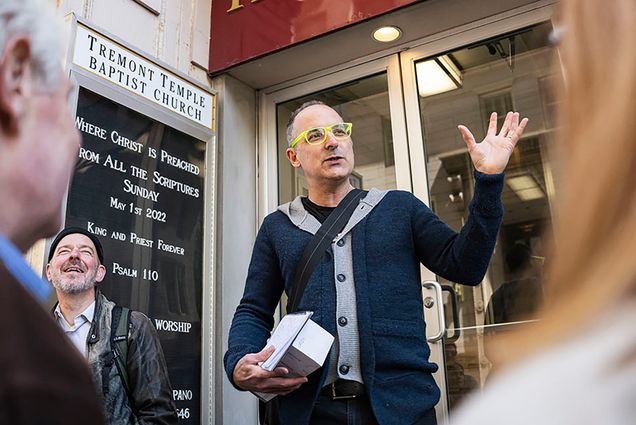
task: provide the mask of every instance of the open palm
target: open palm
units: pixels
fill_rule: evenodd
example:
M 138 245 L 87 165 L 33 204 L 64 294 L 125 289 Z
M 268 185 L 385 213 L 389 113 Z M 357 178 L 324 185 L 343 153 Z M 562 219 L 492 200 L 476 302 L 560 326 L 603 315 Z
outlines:
M 519 121 L 520 116 L 518 112 L 508 112 L 500 131 L 497 135 L 497 113 L 493 112 L 490 117 L 489 125 L 486 137 L 481 143 L 476 143 L 475 138 L 468 128 L 462 125 L 458 126 L 458 128 L 466 145 L 475 169 L 483 173 L 490 174 L 495 174 L 503 172 L 516 145 L 523 133 L 529 119 L 525 118 Z

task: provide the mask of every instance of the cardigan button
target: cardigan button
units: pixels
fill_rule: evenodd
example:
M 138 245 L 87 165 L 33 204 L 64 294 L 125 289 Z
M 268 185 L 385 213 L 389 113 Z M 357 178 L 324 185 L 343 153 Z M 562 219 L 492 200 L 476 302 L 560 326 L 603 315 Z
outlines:
M 339 372 L 344 375 L 348 374 L 349 370 L 350 370 L 350 366 L 346 365 L 341 365 L 339 368 Z
M 337 276 L 337 280 L 340 282 L 344 282 L 346 279 L 345 275 L 343 274 L 338 274 Z
M 337 241 L 337 245 L 340 247 L 344 246 L 345 244 L 345 243 L 344 239 L 340 239 Z
M 346 317 L 343 316 L 338 319 L 338 324 L 343 327 L 347 325 L 348 321 Z

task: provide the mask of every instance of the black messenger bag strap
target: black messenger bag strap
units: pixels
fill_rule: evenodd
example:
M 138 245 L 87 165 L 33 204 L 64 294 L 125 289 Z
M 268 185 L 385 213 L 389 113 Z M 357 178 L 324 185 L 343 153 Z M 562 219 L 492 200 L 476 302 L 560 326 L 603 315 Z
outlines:
M 345 226 L 361 200 L 368 192 L 358 189 L 353 189 L 341 201 L 332 213 L 326 219 L 304 250 L 295 272 L 294 281 L 287 312 L 291 313 L 295 312 L 302 297 L 308 281 L 319 261 L 320 261 L 326 250 L 336 236 Z

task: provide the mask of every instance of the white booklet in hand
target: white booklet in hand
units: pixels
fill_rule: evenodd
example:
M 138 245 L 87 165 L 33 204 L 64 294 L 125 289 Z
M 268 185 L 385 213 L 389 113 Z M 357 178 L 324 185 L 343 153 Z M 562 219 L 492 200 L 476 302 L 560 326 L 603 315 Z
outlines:
M 285 315 L 270 337 L 267 346 L 275 346 L 275 352 L 261 364 L 261 368 L 272 371 L 277 367 L 286 367 L 289 371 L 289 377 L 307 376 L 322 366 L 330 350 L 334 340 L 332 335 L 310 319 L 313 312 L 305 311 Z M 263 401 L 268 401 L 274 398 L 277 394 L 254 392 L 257 397 Z

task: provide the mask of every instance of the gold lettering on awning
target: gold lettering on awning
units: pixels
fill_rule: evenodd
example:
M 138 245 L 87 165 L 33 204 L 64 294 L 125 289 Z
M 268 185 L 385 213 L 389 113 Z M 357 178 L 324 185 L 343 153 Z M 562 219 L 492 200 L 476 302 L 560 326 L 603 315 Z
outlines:
M 231 0 L 231 5 L 229 9 L 228 8 L 227 13 L 243 8 L 244 6 L 245 5 L 241 4 L 241 0 Z M 251 3 L 255 3 L 261 0 L 251 0 Z

